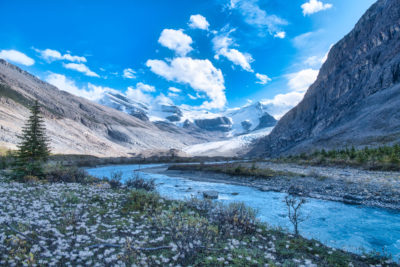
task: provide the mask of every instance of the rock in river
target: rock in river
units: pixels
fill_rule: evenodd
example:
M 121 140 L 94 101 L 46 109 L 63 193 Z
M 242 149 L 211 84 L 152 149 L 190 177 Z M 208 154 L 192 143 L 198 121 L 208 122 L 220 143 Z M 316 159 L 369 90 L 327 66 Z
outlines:
M 219 192 L 215 191 L 209 190 L 211 191 L 205 191 L 203 192 L 203 196 L 204 198 L 213 199 L 218 199 L 218 193 Z

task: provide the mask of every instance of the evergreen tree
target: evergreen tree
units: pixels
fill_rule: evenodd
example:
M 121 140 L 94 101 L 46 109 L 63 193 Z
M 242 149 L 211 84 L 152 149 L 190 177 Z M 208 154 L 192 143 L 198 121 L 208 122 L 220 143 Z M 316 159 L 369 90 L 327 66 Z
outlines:
M 40 114 L 40 107 L 37 100 L 34 104 L 31 108 L 31 114 L 26 124 L 23 128 L 22 133 L 19 137 L 21 141 L 18 148 L 16 159 L 16 165 L 13 173 L 20 179 L 26 176 L 35 176 L 41 178 L 43 174 L 42 164 L 46 162 L 50 153 L 49 142 L 45 132 L 46 130 L 44 125 L 44 121 Z

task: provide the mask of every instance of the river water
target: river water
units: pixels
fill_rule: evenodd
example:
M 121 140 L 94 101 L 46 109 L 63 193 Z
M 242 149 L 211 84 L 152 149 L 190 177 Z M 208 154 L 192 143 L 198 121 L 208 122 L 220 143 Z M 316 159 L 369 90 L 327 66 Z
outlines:
M 300 233 L 304 237 L 318 240 L 331 247 L 338 248 L 357 253 L 374 251 L 392 255 L 394 259 L 400 259 L 400 212 L 383 209 L 360 206 L 349 205 L 339 202 L 327 201 L 309 198 L 302 209 L 307 218 L 299 227 Z M 202 197 L 202 191 L 213 190 L 220 192 L 218 200 L 225 203 L 242 201 L 247 205 L 258 210 L 258 216 L 260 220 L 274 227 L 281 227 L 288 231 L 292 230 L 290 222 L 286 216 L 287 210 L 284 200 L 286 194 L 274 192 L 263 192 L 250 187 L 225 184 L 194 181 L 183 178 L 171 177 L 165 175 L 145 173 L 139 170 L 140 176 L 145 179 L 155 179 L 157 186 L 157 190 L 162 196 L 172 199 L 184 199 L 193 196 Z M 117 165 L 86 169 L 90 174 L 97 177 L 110 177 L 113 172 L 122 172 L 124 179 L 130 178 L 134 170 L 146 167 L 156 167 L 161 165 Z

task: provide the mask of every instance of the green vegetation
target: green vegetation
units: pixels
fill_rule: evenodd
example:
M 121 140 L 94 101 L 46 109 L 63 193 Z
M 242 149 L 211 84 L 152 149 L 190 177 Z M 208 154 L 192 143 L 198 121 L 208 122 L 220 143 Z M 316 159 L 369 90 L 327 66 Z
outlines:
M 396 171 L 400 171 L 400 143 L 393 146 L 384 146 L 373 148 L 366 147 L 362 149 L 356 149 L 355 147 L 338 150 L 331 150 L 327 151 L 323 149 L 310 154 L 302 153 L 302 154 L 279 158 L 273 161 L 280 162 L 286 162 L 313 165 L 327 165 L 350 166 L 359 167 L 371 170 Z
M 11 167 L 14 163 L 15 159 L 15 151 L 10 150 L 2 147 L 0 147 L 0 170 L 4 170 Z
M 270 178 L 279 177 L 286 176 L 284 177 L 297 176 L 299 175 L 291 172 L 280 171 L 276 171 L 268 168 L 257 168 L 254 163 L 251 167 L 247 167 L 248 164 L 232 163 L 228 164 L 201 164 L 179 165 L 173 165 L 169 166 L 168 170 L 196 171 L 203 171 L 210 172 L 221 173 L 234 176 L 249 176 L 257 178 L 270 179 Z
M 31 108 L 31 114 L 27 122 L 22 131 L 22 135 L 20 136 L 21 142 L 18 146 L 18 150 L 16 156 L 15 166 L 13 171 L 15 177 L 22 178 L 26 176 L 37 177 L 40 179 L 44 176 L 43 165 L 47 160 L 49 155 L 50 155 L 49 142 L 45 132 L 46 131 L 43 119 L 40 114 L 40 106 L 36 100 L 34 104 Z

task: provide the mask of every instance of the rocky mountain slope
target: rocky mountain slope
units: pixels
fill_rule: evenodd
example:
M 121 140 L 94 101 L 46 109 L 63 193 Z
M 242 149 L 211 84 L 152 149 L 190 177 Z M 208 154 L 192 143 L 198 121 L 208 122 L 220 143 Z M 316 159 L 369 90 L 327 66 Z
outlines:
M 5 61 L 0 59 L 0 146 L 14 148 L 18 141 L 17 135 L 21 133 L 21 129 L 29 114 L 28 108 L 35 98 L 42 105 L 46 124 L 51 141 L 52 152 L 67 154 L 87 154 L 99 156 L 124 156 L 142 153 L 154 153 L 171 149 L 180 149 L 189 145 L 215 140 L 217 135 L 212 135 L 198 129 L 195 130 L 177 127 L 172 124 L 152 123 L 144 118 L 140 119 L 136 116 L 132 116 L 114 109 L 100 105 L 59 90 L 55 87 L 38 79 L 32 75 Z M 132 109 L 128 113 L 134 113 L 138 110 Z
M 388 144 L 400 141 L 400 0 L 379 0 L 365 13 L 356 25 L 354 29 L 331 49 L 327 60 L 321 69 L 316 81 L 308 90 L 303 100 L 280 120 L 270 135 L 257 142 L 250 154 L 254 156 L 274 156 L 282 154 L 305 152 L 321 148 L 330 149 L 353 145 L 358 146 Z

